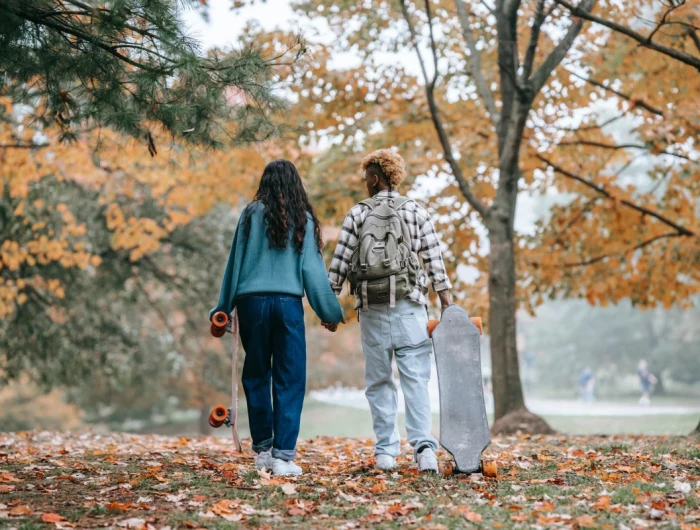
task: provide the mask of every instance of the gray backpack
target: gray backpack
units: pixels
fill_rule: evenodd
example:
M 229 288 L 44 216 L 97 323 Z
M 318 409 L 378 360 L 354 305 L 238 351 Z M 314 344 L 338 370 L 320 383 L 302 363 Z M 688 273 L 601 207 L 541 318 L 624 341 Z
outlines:
M 396 212 L 410 200 L 402 196 L 382 201 L 371 199 L 360 202 L 371 208 L 360 231 L 358 245 L 351 256 L 348 277 L 352 293 L 360 298 L 363 311 L 368 311 L 368 304 L 389 304 L 389 307 L 395 307 L 395 302 L 408 296 L 416 285 L 419 268 L 418 258 L 412 250 L 410 233 L 405 222 Z

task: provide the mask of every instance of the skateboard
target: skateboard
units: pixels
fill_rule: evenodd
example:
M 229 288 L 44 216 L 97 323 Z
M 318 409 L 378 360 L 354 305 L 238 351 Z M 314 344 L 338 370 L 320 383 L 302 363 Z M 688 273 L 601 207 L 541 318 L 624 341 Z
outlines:
M 443 312 L 440 321 L 430 320 L 428 326 L 429 334 L 433 341 L 438 376 L 440 409 L 440 443 L 454 458 L 457 471 L 463 473 L 481 473 L 489 477 L 497 477 L 497 462 L 482 460 L 482 454 L 491 441 L 483 390 L 480 350 L 480 336 L 482 332 L 481 317 L 470 318 L 465 310 L 454 304 L 447 307 Z
M 238 421 L 238 371 L 237 367 L 238 353 L 238 320 L 235 309 L 231 318 L 224 311 L 219 311 L 213 315 L 210 328 L 210 333 L 215 337 L 220 338 L 224 336 L 226 332 L 232 333 L 233 337 L 232 366 L 232 404 L 229 409 L 224 405 L 218 405 L 212 408 L 209 417 L 209 424 L 214 428 L 218 428 L 224 425 L 232 428 L 233 439 L 235 448 L 238 452 L 242 452 L 242 449 L 237 430 Z

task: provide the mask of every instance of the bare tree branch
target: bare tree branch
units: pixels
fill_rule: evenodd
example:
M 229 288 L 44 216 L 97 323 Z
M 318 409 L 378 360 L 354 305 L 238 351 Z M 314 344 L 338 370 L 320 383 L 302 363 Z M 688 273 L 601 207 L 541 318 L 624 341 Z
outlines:
M 557 146 L 566 146 L 579 145 L 595 147 L 605 149 L 619 150 L 620 149 L 635 149 L 650 150 L 647 146 L 636 144 L 608 144 L 600 142 L 585 140 L 572 140 L 570 141 L 563 141 L 558 143 Z M 699 163 L 685 155 L 666 151 L 655 153 L 651 153 L 655 155 L 665 155 L 680 158 L 692 162 Z
M 487 215 L 488 209 L 473 193 L 459 165 L 454 157 L 451 144 L 443 125 L 439 110 L 434 95 L 434 86 L 428 76 L 424 60 L 419 48 L 417 40 L 416 31 L 411 19 L 405 0 L 400 0 L 403 15 L 406 21 L 408 26 L 412 44 L 416 52 L 420 67 L 426 86 L 426 95 L 431 116 L 435 129 L 438 135 L 445 158 L 449 165 L 460 189 L 466 200 L 477 212 L 484 217 Z
M 626 199 L 619 199 L 615 197 L 603 187 L 587 180 L 580 176 L 576 175 L 557 165 L 545 157 L 538 154 L 537 157 L 548 165 L 556 172 L 566 177 L 579 182 L 608 198 L 626 206 L 643 214 L 654 218 L 675 229 L 679 235 L 698 237 L 698 235 L 661 214 L 642 206 L 640 206 Z
M 700 57 L 696 57 L 685 52 L 650 40 L 650 36 L 646 36 L 624 25 L 599 17 L 580 7 L 571 4 L 565 0 L 553 0 L 567 9 L 575 16 L 588 20 L 607 27 L 612 30 L 625 35 L 638 42 L 640 46 L 648 48 L 668 56 L 691 66 L 700 71 Z
M 631 248 L 625 250 L 621 253 L 624 255 L 647 246 L 660 239 L 679 237 L 684 237 L 687 235 L 676 232 L 670 232 L 661 234 L 648 239 L 638 244 Z M 579 262 L 571 262 L 562 264 L 561 266 L 568 268 L 585 266 L 593 264 L 620 253 L 607 253 L 590 259 Z
M 671 5 L 664 13 L 660 22 L 656 26 L 647 39 L 651 42 L 656 33 L 661 29 L 661 27 L 667 24 L 667 17 L 676 9 L 684 5 L 686 1 L 682 1 Z
M 534 95 L 539 92 L 555 68 L 559 65 L 566 55 L 583 27 L 583 20 L 573 20 L 566 34 L 550 54 L 544 61 L 531 80 Z M 587 14 L 592 9 L 597 0 L 582 0 L 576 9 Z M 561 0 L 554 0 L 558 2 Z
M 521 84 L 524 84 L 529 78 L 532 71 L 536 51 L 538 44 L 541 27 L 545 20 L 547 14 L 544 9 L 546 0 L 538 0 L 531 30 L 530 37 L 523 66 L 523 70 L 521 76 Z
M 605 85 L 602 83 L 593 79 L 582 76 L 570 70 L 566 70 L 573 76 L 595 86 L 603 89 L 633 103 L 633 106 L 642 108 L 653 114 L 663 117 L 664 116 L 663 111 L 643 101 Z
M 467 59 L 467 67 L 470 75 L 474 80 L 478 94 L 482 100 L 489 114 L 494 127 L 497 127 L 500 119 L 500 115 L 497 109 L 494 96 L 483 74 L 481 63 L 481 58 L 474 35 L 469 24 L 469 16 L 463 0 L 455 0 L 458 16 L 464 37 L 466 41 L 469 52 Z
M 0 145 L 0 149 L 39 149 L 49 147 L 50 145 L 49 143 L 39 144 L 31 143 L 29 144 L 4 144 Z
M 438 71 L 438 55 L 436 42 L 434 36 L 431 8 L 430 4 L 430 0 L 425 0 L 425 6 L 426 10 L 427 20 L 429 31 L 430 43 L 434 67 L 433 79 L 430 83 L 432 90 L 436 86 L 438 79 L 439 74 Z

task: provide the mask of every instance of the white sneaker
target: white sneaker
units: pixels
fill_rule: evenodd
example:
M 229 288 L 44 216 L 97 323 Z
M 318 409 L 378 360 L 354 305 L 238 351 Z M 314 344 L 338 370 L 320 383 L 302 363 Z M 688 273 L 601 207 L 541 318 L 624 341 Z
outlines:
M 273 459 L 272 455 L 271 450 L 260 452 L 257 456 L 255 467 L 259 470 L 262 469 L 268 469 L 268 470 L 272 469 L 273 463 Z
M 438 463 L 435 451 L 429 448 L 425 448 L 423 451 L 417 454 L 417 459 L 418 467 L 420 472 L 438 472 Z
M 381 454 L 376 456 L 376 462 L 375 467 L 379 469 L 386 470 L 392 469 L 396 467 L 396 463 L 394 457 L 386 454 Z
M 301 475 L 302 471 L 301 467 L 297 465 L 292 461 L 288 461 L 280 459 L 273 458 L 272 466 L 272 470 L 273 474 L 283 476 L 292 476 Z

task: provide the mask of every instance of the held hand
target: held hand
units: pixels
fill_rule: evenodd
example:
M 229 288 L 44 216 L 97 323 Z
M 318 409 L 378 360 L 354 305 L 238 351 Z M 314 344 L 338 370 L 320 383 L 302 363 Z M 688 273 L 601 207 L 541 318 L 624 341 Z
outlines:
M 333 332 L 335 332 L 337 329 L 338 325 L 339 324 L 322 322 L 323 327 L 325 327 L 328 331 Z
M 323 327 L 332 332 L 333 332 L 337 331 L 338 327 L 339 324 L 333 323 L 322 322 Z M 345 320 L 344 319 L 340 322 L 345 325 Z

